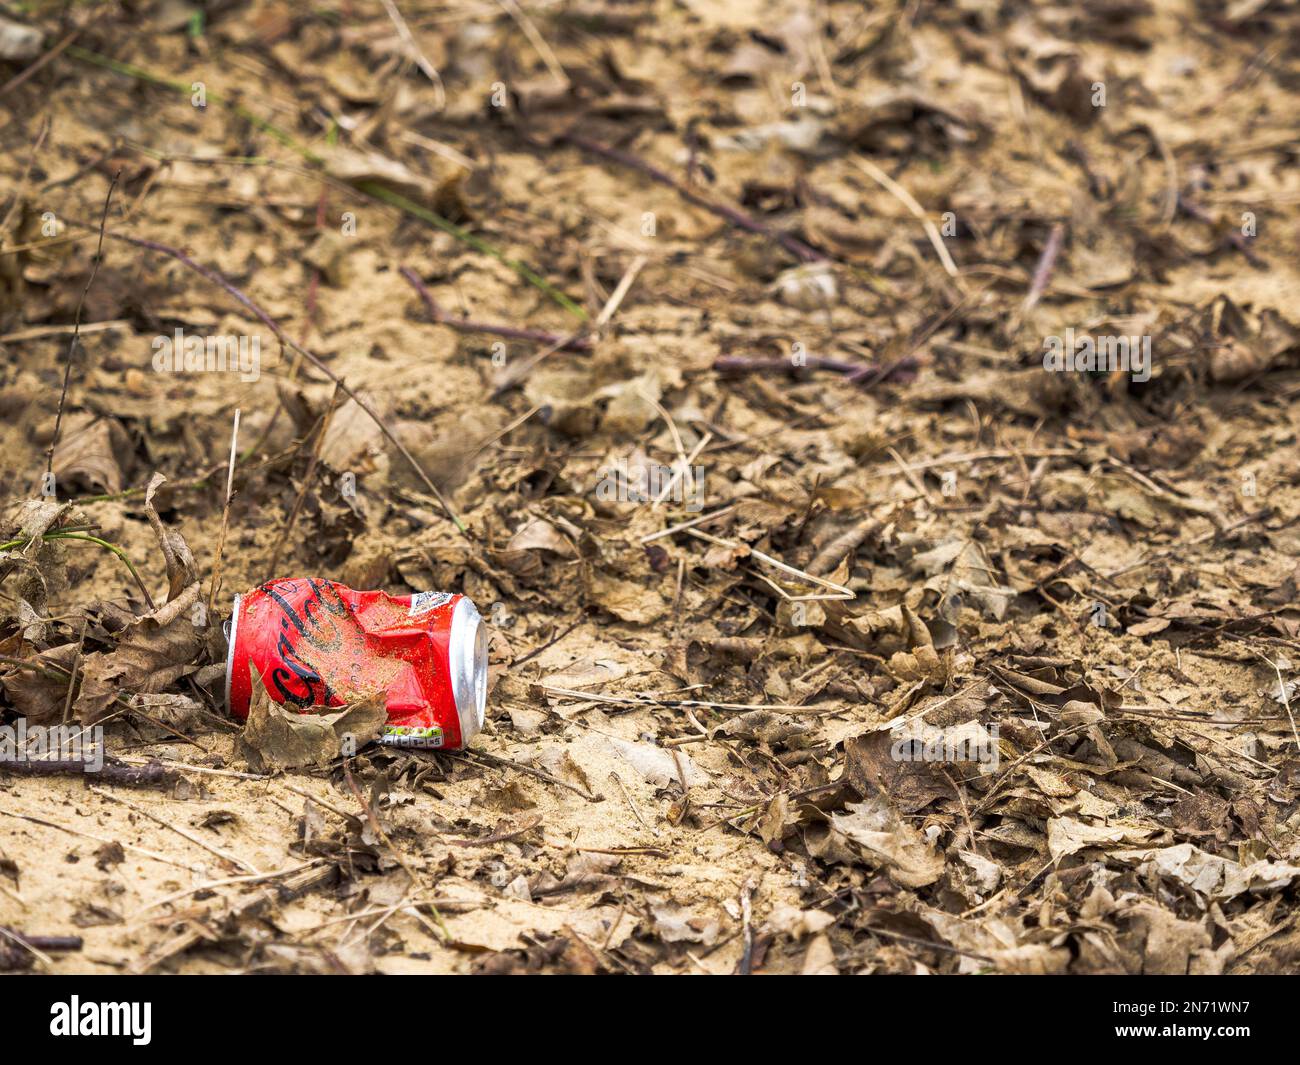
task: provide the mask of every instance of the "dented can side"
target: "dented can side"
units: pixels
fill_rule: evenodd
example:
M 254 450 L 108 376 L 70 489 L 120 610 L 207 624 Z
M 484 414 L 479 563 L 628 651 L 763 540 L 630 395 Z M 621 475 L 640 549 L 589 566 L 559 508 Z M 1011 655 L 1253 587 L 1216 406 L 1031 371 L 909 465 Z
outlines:
M 483 727 L 487 689 L 488 634 L 480 614 L 467 596 L 433 591 L 395 597 L 381 591 L 359 591 L 320 578 L 289 578 L 272 581 L 235 598 L 230 622 L 225 695 L 230 714 L 247 717 L 255 672 L 272 701 L 293 706 L 339 706 L 376 691 L 383 691 L 389 719 L 380 743 L 412 747 L 464 747 Z

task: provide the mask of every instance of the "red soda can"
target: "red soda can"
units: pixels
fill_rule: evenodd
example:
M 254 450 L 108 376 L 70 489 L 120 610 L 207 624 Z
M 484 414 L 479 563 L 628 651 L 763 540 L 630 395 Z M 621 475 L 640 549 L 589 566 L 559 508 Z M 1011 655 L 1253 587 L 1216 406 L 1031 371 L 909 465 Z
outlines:
M 229 713 L 241 719 L 248 715 L 252 693 L 250 667 L 260 676 L 271 701 L 296 707 L 341 706 L 382 689 L 386 694 L 387 724 L 379 742 L 403 747 L 462 748 L 482 729 L 486 701 L 488 634 L 473 601 L 459 594 L 430 591 L 396 597 L 381 591 L 358 591 L 319 577 L 276 579 L 235 598 L 229 625 L 225 690 Z

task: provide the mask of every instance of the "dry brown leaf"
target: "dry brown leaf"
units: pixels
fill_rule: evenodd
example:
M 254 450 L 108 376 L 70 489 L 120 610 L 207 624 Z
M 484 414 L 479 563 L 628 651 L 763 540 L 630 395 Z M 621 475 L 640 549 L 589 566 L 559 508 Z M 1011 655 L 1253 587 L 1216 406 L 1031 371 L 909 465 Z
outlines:
M 1140 842 L 1155 834 L 1156 829 L 1130 825 L 1093 825 L 1068 817 L 1054 817 L 1047 821 L 1048 848 L 1053 858 L 1058 859 L 1091 847 L 1112 847 L 1116 844 Z
M 82 484 L 97 492 L 114 493 L 122 490 L 125 474 L 123 462 L 129 466 L 132 450 L 127 432 L 116 419 L 96 416 L 86 412 L 75 412 L 67 417 L 53 459 L 53 468 L 57 485 L 64 486 Z
M 184 589 L 198 580 L 197 565 L 188 545 L 179 531 L 164 526 L 155 508 L 153 501 L 156 491 L 167 480 L 161 473 L 155 473 L 149 482 L 145 497 L 145 511 L 164 556 L 169 585 L 168 600 L 174 599 Z
M 648 782 L 659 788 L 664 788 L 684 782 L 688 788 L 708 782 L 709 774 L 698 767 L 690 757 L 680 750 L 669 750 L 646 743 L 634 743 L 611 737 L 605 737 L 606 741 L 616 754 L 634 768 Z
M 418 199 L 428 199 L 437 187 L 430 178 L 417 173 L 402 163 L 374 151 L 364 151 L 340 145 L 334 145 L 322 150 L 326 172 L 335 179 L 351 184 L 376 183 L 406 196 Z
M 831 820 L 835 831 L 860 847 L 869 862 L 882 866 L 901 887 L 921 888 L 938 880 L 944 869 L 944 858 L 922 834 L 901 820 L 888 806 L 883 798 L 877 797 L 862 803 L 847 805 L 848 814 L 834 814 Z
M 951 782 L 944 774 L 942 764 L 920 760 L 902 761 L 893 757 L 894 737 L 890 731 L 878 731 L 844 741 L 845 779 L 861 796 L 886 795 L 891 804 L 904 814 L 915 813 L 939 799 L 957 797 Z
M 69 643 L 45 651 L 26 660 L 30 666 L 42 668 L 57 667 L 46 672 L 18 667 L 10 669 L 0 680 L 10 701 L 32 725 L 60 720 L 65 706 L 68 687 L 68 678 L 78 651 L 77 643 Z
M 379 737 L 386 723 L 385 693 L 381 692 L 360 699 L 342 708 L 313 707 L 301 712 L 272 702 L 259 678 L 253 673 L 253 693 L 248 718 L 241 736 L 241 743 L 250 763 L 265 769 L 278 770 L 327 765 L 345 753 L 345 747 L 353 752 Z
M 1155 874 L 1181 884 L 1195 892 L 1207 901 L 1227 901 L 1246 893 L 1261 893 L 1278 890 L 1292 884 L 1300 874 L 1300 867 L 1286 862 L 1259 860 L 1245 865 L 1204 851 L 1188 843 L 1168 847 L 1114 852 L 1110 856 L 1116 860 L 1140 864 Z
M 591 576 L 589 599 L 596 605 L 623 621 L 643 625 L 649 625 L 659 620 L 666 613 L 667 606 L 661 594 L 656 589 L 598 572 Z
M 156 610 L 129 623 L 114 650 L 89 654 L 84 661 L 80 690 L 73 704 L 82 724 L 91 724 L 104 717 L 118 695 L 157 693 L 192 671 L 204 644 L 207 626 L 194 624 L 201 616 L 201 586 L 195 581 L 178 596 Z

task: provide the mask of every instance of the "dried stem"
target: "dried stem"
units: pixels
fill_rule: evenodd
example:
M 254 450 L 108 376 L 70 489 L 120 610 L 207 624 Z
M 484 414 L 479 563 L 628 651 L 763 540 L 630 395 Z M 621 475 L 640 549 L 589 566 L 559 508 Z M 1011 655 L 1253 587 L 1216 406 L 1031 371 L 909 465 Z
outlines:
M 1057 222 L 1052 227 L 1033 275 L 1031 285 L 1022 306 L 1022 313 L 1028 312 L 1036 305 L 1046 289 L 1055 267 L 1056 262 L 1062 247 L 1065 230 L 1064 224 Z
M 382 0 L 385 10 L 416 65 L 434 86 L 437 93 L 436 111 L 441 112 L 446 108 L 446 94 L 444 85 L 439 73 L 422 51 L 411 30 L 393 0 Z
M 154 762 L 143 765 L 130 765 L 107 761 L 99 770 L 92 770 L 85 761 L 62 759 L 36 759 L 28 761 L 0 761 L 0 773 L 37 776 L 72 775 L 93 777 L 95 781 L 130 786 L 156 786 L 168 784 L 176 774 L 160 763 Z
M 337 383 L 325 411 L 321 416 L 305 476 L 301 487 L 284 528 L 276 540 L 266 580 L 274 579 L 283 545 L 290 538 L 310 486 L 314 477 L 325 435 L 336 406 L 339 390 Z
M 430 318 L 438 324 L 469 334 L 488 334 L 510 339 L 550 346 L 555 349 L 590 350 L 592 346 L 592 338 L 576 334 L 565 336 L 545 331 L 456 318 L 442 310 L 433 298 L 427 287 L 414 270 L 408 267 L 402 267 L 399 272 L 420 297 Z
M 946 272 L 955 279 L 959 277 L 959 271 L 948 250 L 937 228 L 921 206 L 907 190 L 872 162 L 860 156 L 852 156 L 851 161 L 898 200 L 920 222 L 938 257 Z
M 68 48 L 85 27 L 76 27 L 67 34 L 51 48 L 3 85 L 0 89 L 0 98 L 16 89 Z
M 218 541 L 210 586 L 208 602 L 208 612 L 212 611 L 220 581 L 225 540 L 227 534 L 230 506 L 233 488 L 233 479 L 237 457 L 237 446 L 241 411 L 238 407 L 234 413 L 228 469 L 227 482 Z
M 781 373 L 798 374 L 800 370 L 825 371 L 844 375 L 847 381 L 868 385 L 887 380 L 905 380 L 914 377 L 920 363 L 915 357 L 907 357 L 888 364 L 857 363 L 810 356 L 798 367 L 787 358 L 767 357 L 723 356 L 714 361 L 713 369 L 721 373 L 734 374 L 758 373 L 762 374 Z
M 1263 268 L 1267 265 L 1254 251 L 1249 240 L 1240 232 L 1232 228 L 1227 234 L 1228 241 L 1257 269 Z M 1218 228 L 1216 220 L 1204 207 L 1179 195 L 1176 206 L 1184 213 L 1215 228 Z
M 355 392 L 317 356 L 291 339 L 277 322 L 264 310 L 216 269 L 197 262 L 183 251 L 152 240 L 114 233 L 110 237 L 175 259 L 224 290 L 272 331 L 281 344 L 298 354 L 331 380 L 371 418 L 383 434 L 410 465 L 442 508 L 447 517 L 467 539 L 474 539 L 469 530 L 457 516 L 423 467 L 385 424 L 369 403 Z
M 71 539 L 80 540 L 93 543 L 106 549 L 114 554 L 125 564 L 151 611 L 157 609 L 148 590 L 130 559 L 120 547 L 98 537 L 82 532 L 69 529 L 60 529 L 43 534 L 40 538 L 44 541 Z M 0 544 L 0 552 L 17 547 L 24 546 L 32 541 L 20 538 Z
M 97 275 L 102 258 L 102 251 L 108 212 L 112 196 L 120 177 L 120 169 L 113 177 L 104 202 L 99 228 L 97 245 L 91 271 L 76 308 L 73 331 L 66 360 L 65 373 L 57 410 L 54 432 L 47 453 L 47 477 L 52 474 L 54 454 L 60 438 L 61 426 L 75 353 L 80 333 L 81 318 L 86 297 Z
M 601 143 L 578 133 L 570 132 L 561 139 L 584 151 L 637 170 L 654 180 L 673 189 L 688 202 L 709 211 L 738 228 L 773 240 L 801 262 L 814 262 L 827 260 L 826 255 L 790 234 L 764 224 L 738 208 L 712 201 L 702 196 L 682 180 L 631 153 Z
M 6 926 L 0 926 L 0 971 L 24 970 L 30 968 L 34 959 L 50 965 L 53 961 L 44 951 L 80 951 L 84 942 L 80 937 L 66 936 L 40 936 L 24 935 Z

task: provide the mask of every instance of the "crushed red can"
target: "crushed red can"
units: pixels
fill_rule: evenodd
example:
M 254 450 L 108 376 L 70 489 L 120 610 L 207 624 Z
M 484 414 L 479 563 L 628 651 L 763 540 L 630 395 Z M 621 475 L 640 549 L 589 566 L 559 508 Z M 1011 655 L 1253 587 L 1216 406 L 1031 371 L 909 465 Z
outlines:
M 247 718 L 254 682 L 249 667 L 259 675 L 271 701 L 297 707 L 342 706 L 379 690 L 385 691 L 388 722 L 379 742 L 403 747 L 462 748 L 482 729 L 486 702 L 488 634 L 478 610 L 465 595 L 430 591 L 394 596 L 381 591 L 358 591 L 324 578 L 275 579 L 235 598 L 229 625 L 225 689 L 228 709 L 234 717 Z

